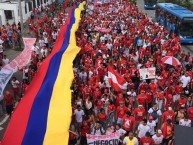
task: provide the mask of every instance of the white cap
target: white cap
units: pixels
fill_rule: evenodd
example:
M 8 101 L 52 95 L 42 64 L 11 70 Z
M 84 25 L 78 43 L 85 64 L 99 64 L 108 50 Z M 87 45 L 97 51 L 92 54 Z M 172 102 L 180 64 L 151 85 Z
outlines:
M 131 92 L 127 92 L 127 95 L 131 95 Z

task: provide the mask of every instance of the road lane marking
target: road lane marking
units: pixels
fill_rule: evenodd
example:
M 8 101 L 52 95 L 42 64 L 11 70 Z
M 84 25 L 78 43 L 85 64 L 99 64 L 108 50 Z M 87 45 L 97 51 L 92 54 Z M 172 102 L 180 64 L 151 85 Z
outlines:
M 6 115 L 4 119 L 0 122 L 0 126 L 6 122 L 8 120 L 9 116 L 10 115 Z
M 5 128 L 0 127 L 0 131 L 4 129 Z

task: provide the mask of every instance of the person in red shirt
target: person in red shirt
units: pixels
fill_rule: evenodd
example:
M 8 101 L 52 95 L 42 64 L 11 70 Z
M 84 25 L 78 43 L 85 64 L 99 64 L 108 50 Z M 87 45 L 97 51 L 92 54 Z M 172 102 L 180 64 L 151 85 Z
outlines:
M 121 93 L 119 94 L 117 95 L 119 96 L 115 96 L 114 94 L 114 97 L 116 101 L 115 105 L 118 106 L 120 105 L 120 102 L 124 102 L 125 100 L 125 99 Z
M 178 111 L 180 107 L 183 106 L 185 107 L 185 105 L 187 101 L 184 94 L 181 94 L 179 99 L 176 101 L 176 105 L 175 106 Z
M 168 110 L 163 113 L 162 116 L 162 123 L 166 122 L 168 118 L 169 119 L 172 120 L 173 123 L 175 120 L 175 114 L 171 107 L 168 107 Z
M 81 126 L 81 132 L 80 133 L 81 137 L 80 144 L 83 145 L 87 145 L 86 133 L 87 134 L 91 133 L 90 132 L 90 124 L 85 120 L 84 120 Z
M 131 112 L 128 111 L 126 114 L 125 116 L 124 114 L 123 121 L 123 129 L 127 131 L 127 132 L 134 131 L 136 122 L 135 121 L 134 117 L 132 115 L 131 117 Z
M 113 125 L 115 118 L 114 119 L 115 113 L 115 106 L 112 100 L 109 100 L 108 103 L 109 103 L 107 107 L 107 121 L 109 126 Z
M 22 96 L 24 95 L 26 90 L 28 86 L 27 81 L 28 80 L 24 79 L 21 84 Z
M 139 104 L 144 106 L 144 108 L 146 108 L 147 102 L 147 97 L 144 90 L 141 90 L 141 92 L 136 98 L 137 103 L 139 106 Z
M 149 87 L 151 91 L 152 92 L 156 92 L 156 87 L 157 87 L 154 81 L 155 80 L 151 80 L 150 84 L 149 82 Z
M 165 101 L 165 104 L 164 109 L 167 110 L 167 108 L 174 105 L 173 96 L 170 94 L 169 93 L 166 97 L 164 103 Z
M 6 111 L 8 115 L 12 115 L 11 114 L 13 110 L 13 97 L 9 91 L 6 91 L 4 97 L 5 104 L 6 108 Z
M 134 111 L 135 120 L 138 122 L 140 122 L 144 119 L 145 115 L 145 110 L 143 106 L 144 105 L 138 105 L 138 108 L 135 108 Z
M 187 113 L 189 117 L 189 118 L 191 121 L 191 125 L 193 128 L 193 106 L 191 107 L 189 107 L 187 111 Z M 193 104 L 193 100 L 192 98 L 192 102 Z
M 97 115 L 98 120 L 103 127 L 104 129 L 105 127 L 106 119 L 107 117 L 104 109 L 102 108 L 101 108 L 99 113 Z
M 145 136 L 140 138 L 140 145 L 153 145 L 153 140 L 150 136 L 150 133 L 148 132 L 146 132 Z
M 125 102 L 120 102 L 120 106 L 117 107 L 116 114 L 117 124 L 122 124 L 122 120 L 125 114 L 128 110 L 126 106 L 125 107 Z
M 154 99 L 153 96 L 153 92 L 148 88 L 146 93 L 147 101 L 148 108 L 149 110 L 152 106 L 153 100 Z

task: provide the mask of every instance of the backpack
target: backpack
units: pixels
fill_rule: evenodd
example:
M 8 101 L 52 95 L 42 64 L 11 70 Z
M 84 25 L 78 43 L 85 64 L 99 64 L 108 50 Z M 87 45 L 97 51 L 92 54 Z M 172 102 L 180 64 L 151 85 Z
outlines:
M 102 128 L 103 127 L 100 127 L 100 131 L 101 135 L 103 135 Z M 94 136 L 96 132 L 96 127 L 94 127 Z
M 153 121 L 154 120 L 158 119 L 158 113 L 156 112 L 160 109 L 154 110 L 152 107 L 153 113 L 152 111 L 151 116 L 153 117 Z

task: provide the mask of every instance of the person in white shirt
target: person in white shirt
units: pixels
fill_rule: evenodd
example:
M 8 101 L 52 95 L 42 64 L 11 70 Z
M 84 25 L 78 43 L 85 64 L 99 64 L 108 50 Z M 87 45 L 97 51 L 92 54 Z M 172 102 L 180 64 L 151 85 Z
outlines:
M 179 124 L 179 125 L 189 127 L 191 127 L 191 121 L 188 117 L 186 114 L 184 119 L 180 119 Z
M 7 55 L 4 55 L 2 60 L 4 65 L 6 65 L 11 61 L 5 56 Z
M 0 37 L 0 43 L 1 47 L 4 42 Z
M 147 124 L 150 128 L 150 134 L 152 137 L 155 133 L 156 122 L 154 121 L 152 116 L 149 116 Z
M 27 65 L 23 70 L 23 79 L 24 79 L 28 80 L 29 76 L 28 71 L 29 73 L 29 68 L 28 70 Z
M 135 137 L 134 136 L 133 132 L 129 132 L 129 135 L 125 137 L 123 141 L 123 145 L 127 145 L 132 143 L 133 142 L 135 143 L 131 145 L 139 145 L 138 139 Z
M 92 102 L 90 98 L 88 98 L 87 100 L 86 98 L 85 105 L 86 110 L 88 110 L 88 111 L 92 109 Z
M 42 37 L 39 41 L 39 45 L 41 49 L 44 45 L 44 41 Z
M 3 50 L 4 52 L 3 48 L 2 44 L 1 46 L 0 44 L 0 54 L 3 55 Z
M 116 124 L 115 130 L 117 130 L 114 132 L 117 132 L 121 135 L 119 136 L 124 136 L 127 132 L 123 129 L 122 129 L 120 124 Z
M 152 108 L 149 109 L 148 112 L 150 116 L 152 116 L 156 123 L 158 123 L 159 119 L 162 114 L 161 110 L 158 108 L 158 104 L 156 103 L 155 103 Z
M 55 42 L 57 38 L 58 34 L 58 32 L 57 31 L 53 31 L 52 34 L 53 41 Z
M 77 109 L 74 110 L 74 114 L 76 122 L 76 124 L 75 125 L 79 133 L 80 130 L 80 127 L 83 121 L 83 118 L 85 114 L 83 110 L 82 110 L 80 105 L 77 105 Z
M 85 116 L 83 109 L 82 111 L 80 104 L 79 106 L 78 104 L 77 109 L 74 110 L 75 120 L 76 118 L 77 123 L 82 123 L 83 119 L 84 114 Z
M 139 124 L 138 129 L 138 138 L 144 137 L 146 133 L 146 132 L 150 132 L 150 128 L 147 124 L 147 119 L 145 119 L 142 121 L 143 122 Z
M 83 71 L 79 73 L 79 78 L 81 82 L 85 82 L 87 78 L 87 75 L 86 71 Z
M 43 47 L 40 51 L 42 57 L 46 57 L 48 55 L 48 51 L 47 48 Z
M 15 101 L 17 101 L 17 97 L 19 97 L 19 86 L 20 82 L 15 78 L 17 77 L 13 77 L 11 83 L 14 95 Z
M 91 134 L 94 135 L 101 135 L 105 134 L 105 131 L 102 126 L 98 121 L 95 126 L 96 127 L 93 127 Z
M 38 56 L 39 54 L 39 48 L 35 43 L 33 47 L 32 46 L 32 51 L 34 51 Z
M 162 132 L 160 129 L 158 129 L 155 135 L 152 136 L 153 142 L 154 140 L 154 145 L 161 145 L 163 141 L 163 137 Z
M 44 43 L 46 46 L 47 49 L 48 47 L 48 36 L 46 34 L 44 37 Z
M 182 81 L 182 87 L 185 88 L 190 81 L 190 75 L 189 77 L 187 73 L 184 74 L 186 75 L 181 76 L 180 81 L 181 83 Z

